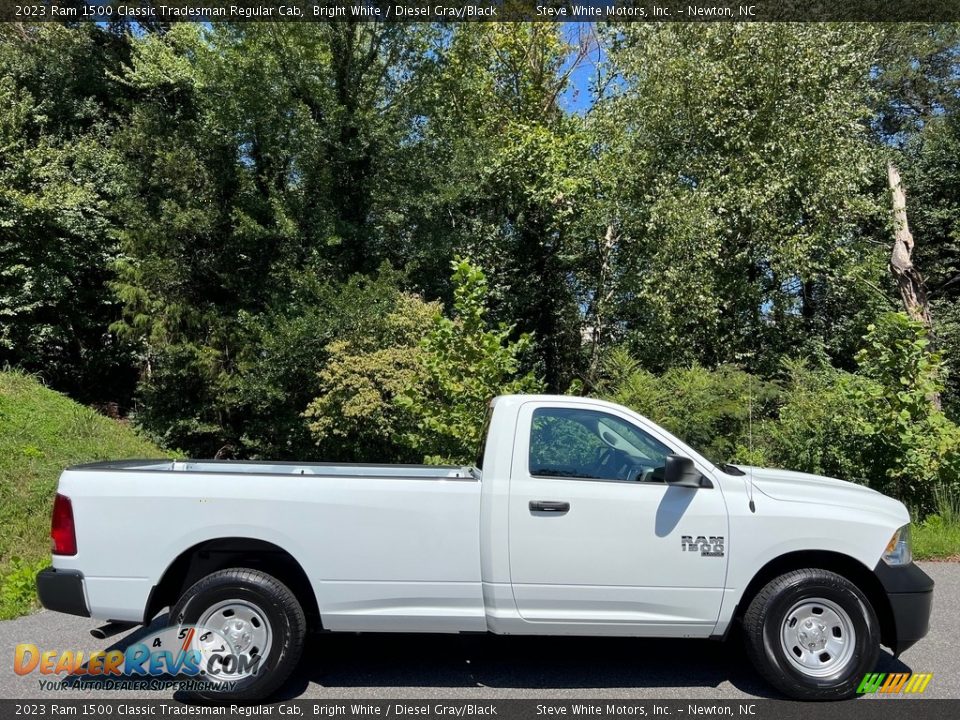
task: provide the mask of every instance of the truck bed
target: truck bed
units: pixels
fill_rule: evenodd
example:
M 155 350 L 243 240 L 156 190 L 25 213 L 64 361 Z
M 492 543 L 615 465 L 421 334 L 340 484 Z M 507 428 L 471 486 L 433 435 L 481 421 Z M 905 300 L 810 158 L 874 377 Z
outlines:
M 94 617 L 139 622 L 151 593 L 173 561 L 208 542 L 240 538 L 268 543 L 290 554 L 311 581 L 327 630 L 396 630 L 454 632 L 486 629 L 480 578 L 479 520 L 481 498 L 479 472 L 465 467 L 440 466 L 141 459 L 85 464 L 65 470 L 58 491 L 71 498 L 76 525 L 78 554 L 53 557 L 56 569 L 83 571 L 88 606 Z

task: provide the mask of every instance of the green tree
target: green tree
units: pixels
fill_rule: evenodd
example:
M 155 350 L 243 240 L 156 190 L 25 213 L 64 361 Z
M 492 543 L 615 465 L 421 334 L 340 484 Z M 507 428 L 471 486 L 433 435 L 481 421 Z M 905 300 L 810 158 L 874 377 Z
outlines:
M 542 391 L 543 385 L 531 372 L 522 374 L 520 368 L 523 355 L 531 350 L 532 337 L 522 333 L 517 340 L 511 340 L 514 328 L 505 324 L 489 327 L 486 300 L 490 290 L 484 273 L 464 258 L 453 262 L 454 305 L 452 318 L 437 315 L 421 346 L 424 357 L 423 375 L 398 398 L 401 406 L 417 420 L 407 437 L 408 444 L 430 458 L 463 463 L 473 462 L 488 401 L 498 394 L 533 393 Z
M 16 23 L 0 27 L 0 366 L 10 363 L 41 374 L 50 385 L 84 401 L 116 401 L 127 405 L 135 379 L 131 348 L 107 330 L 120 311 L 107 285 L 112 279 L 111 262 L 118 254 L 116 201 L 122 190 L 119 160 L 110 147 L 110 138 L 125 116 L 125 90 L 112 78 L 127 55 L 126 39 L 92 24 L 69 28 L 52 24 L 26 25 Z
M 659 376 L 646 370 L 622 347 L 613 350 L 606 358 L 603 379 L 598 390 L 601 397 L 634 409 L 669 430 L 717 463 L 743 461 L 760 462 L 763 457 L 762 426 L 775 418 L 781 392 L 776 384 L 751 375 L 736 367 L 727 365 L 711 370 L 698 365 L 670 368 Z
M 465 259 L 453 262 L 454 308 L 449 318 L 438 305 L 410 295 L 398 295 L 394 309 L 352 341 L 336 341 L 327 347 L 331 360 L 320 373 L 320 394 L 305 411 L 317 444 L 346 459 L 472 463 L 488 402 L 497 394 L 539 392 L 544 385 L 531 374 L 521 371 L 522 355 L 532 351 L 532 339 L 526 334 L 512 341 L 513 329 L 508 325 L 489 326 L 487 303 L 489 289 L 484 273 Z
M 379 322 L 375 322 L 353 340 L 336 340 L 325 348 L 330 358 L 319 374 L 319 393 L 306 410 L 309 428 L 325 459 L 368 462 L 422 462 L 424 453 L 406 442 L 415 420 L 398 400 L 420 381 L 426 359 L 421 343 L 425 332 L 441 309 L 434 303 L 426 303 L 416 296 L 398 294 L 394 308 Z
M 489 270 L 490 308 L 493 318 L 516 326 L 516 333 L 534 333 L 538 339 L 536 359 L 549 389 L 562 392 L 582 368 L 580 294 L 576 270 L 582 246 L 582 215 L 587 206 L 590 141 L 581 118 L 563 111 L 561 100 L 568 88 L 571 68 L 581 61 L 585 47 L 571 42 L 562 27 L 546 23 L 483 24 L 457 25 L 436 52 L 436 69 L 429 77 L 422 107 L 426 119 L 421 146 L 426 172 L 432 173 L 431 193 L 418 202 L 415 218 L 417 231 L 410 240 L 421 269 L 414 275 L 430 295 L 450 298 L 450 283 L 436 283 L 455 254 L 468 254 Z
M 345 452 L 350 443 L 342 441 L 317 447 L 302 413 L 323 388 L 321 374 L 328 363 L 337 364 L 334 342 L 350 343 L 378 337 L 380 324 L 397 307 L 398 275 L 385 268 L 375 276 L 356 275 L 343 282 L 304 277 L 291 287 L 289 301 L 260 313 L 241 312 L 237 319 L 235 353 L 230 359 L 230 372 L 225 371 L 223 357 L 211 348 L 184 343 L 168 346 L 155 353 L 140 384 L 138 422 L 166 446 L 188 448 L 192 454 L 281 459 L 362 459 Z
M 422 45 L 429 27 L 346 24 L 242 24 L 177 25 L 164 33 L 137 38 L 122 81 L 136 99 L 129 123 L 117 140 L 125 166 L 124 224 L 116 290 L 124 305 L 123 332 L 145 345 L 138 420 L 154 434 L 197 454 L 230 453 L 289 457 L 312 449 L 301 413 L 317 391 L 316 380 L 332 330 L 383 304 L 357 289 L 356 273 L 373 278 L 391 239 L 383 233 L 384 217 L 396 204 L 391 197 L 394 175 L 403 183 L 404 138 L 412 131 L 408 94 L 416 87 L 417 65 L 426 61 Z
M 871 92 L 868 80 L 878 42 L 871 26 L 782 24 L 764 25 L 670 23 L 619 27 L 608 31 L 610 86 L 597 109 L 594 121 L 602 150 L 601 160 L 620 181 L 610 215 L 618 223 L 616 313 L 625 337 L 644 366 L 655 370 L 697 361 L 710 367 L 723 363 L 747 363 L 748 369 L 768 375 L 775 372 L 780 357 L 823 343 L 835 362 L 852 367 L 853 339 L 889 302 L 878 284 L 885 273 L 885 253 L 876 236 L 887 231 L 879 216 L 885 197 L 876 189 L 881 173 L 869 128 Z
M 935 25 L 900 25 L 887 28 L 885 47 L 874 76 L 878 100 L 876 131 L 900 166 L 906 191 L 909 222 L 916 242 L 914 261 L 925 281 L 931 301 L 936 344 L 943 357 L 946 371 L 943 401 L 945 412 L 955 419 L 960 415 L 960 376 L 955 370 L 960 367 L 960 335 L 957 331 L 960 314 L 960 168 L 957 161 L 960 145 L 960 24 L 946 23 Z

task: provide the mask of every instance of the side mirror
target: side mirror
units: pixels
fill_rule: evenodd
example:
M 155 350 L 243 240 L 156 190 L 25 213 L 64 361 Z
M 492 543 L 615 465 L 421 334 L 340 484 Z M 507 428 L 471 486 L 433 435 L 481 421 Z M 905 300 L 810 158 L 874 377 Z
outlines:
M 696 488 L 704 487 L 703 476 L 696 468 L 692 460 L 684 456 L 676 455 L 670 455 L 665 458 L 664 479 L 667 484 L 683 487 Z

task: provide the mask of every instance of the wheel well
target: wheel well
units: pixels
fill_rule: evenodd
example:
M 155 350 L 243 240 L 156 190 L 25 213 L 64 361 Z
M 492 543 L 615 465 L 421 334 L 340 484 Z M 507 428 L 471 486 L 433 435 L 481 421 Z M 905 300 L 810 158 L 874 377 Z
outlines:
M 855 559 L 841 553 L 825 551 L 799 551 L 780 556 L 769 562 L 755 575 L 746 588 L 735 611 L 735 619 L 740 620 L 753 598 L 769 581 L 789 571 L 807 568 L 814 568 L 830 571 L 842 576 L 858 587 L 866 596 L 876 612 L 880 627 L 882 644 L 890 646 L 895 637 L 895 625 L 891 607 L 885 591 L 879 580 L 871 570 Z
M 144 622 L 149 623 L 161 609 L 173 606 L 185 591 L 197 581 L 214 572 L 225 569 L 242 567 L 256 569 L 274 576 L 290 588 L 300 602 L 310 627 L 319 629 L 321 625 L 320 616 L 313 588 L 303 568 L 292 555 L 278 546 L 262 540 L 232 537 L 204 541 L 185 550 L 169 565 L 157 585 L 153 587 L 144 612 Z

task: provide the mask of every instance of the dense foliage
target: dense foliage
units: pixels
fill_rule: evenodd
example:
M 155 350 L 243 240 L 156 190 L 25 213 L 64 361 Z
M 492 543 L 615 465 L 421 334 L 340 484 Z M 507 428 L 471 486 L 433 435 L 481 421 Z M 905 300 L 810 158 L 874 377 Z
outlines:
M 607 358 L 601 392 L 603 397 L 636 410 L 667 429 L 718 463 L 753 459 L 755 420 L 758 439 L 761 422 L 775 416 L 780 395 L 777 384 L 756 377 L 734 366 L 723 365 L 711 370 L 699 365 L 671 368 L 659 375 L 644 369 L 624 348 L 617 348 Z
M 311 430 L 320 444 L 329 444 L 332 456 L 370 461 L 375 458 L 471 462 L 479 445 L 482 422 L 488 400 L 500 393 L 539 392 L 543 384 L 530 372 L 521 375 L 520 364 L 532 341 L 525 333 L 511 341 L 512 326 L 488 327 L 486 300 L 489 288 L 484 274 L 464 258 L 453 262 L 454 301 L 452 317 L 443 316 L 438 307 L 414 296 L 398 294 L 395 308 L 376 329 L 371 328 L 352 342 L 339 340 L 329 346 L 330 361 L 322 372 L 320 394 L 307 410 Z
M 124 88 L 109 73 L 124 61 L 129 42 L 92 28 L 69 29 L 52 25 L 42 30 L 8 26 L 0 27 L 0 363 L 11 362 L 39 371 L 50 381 L 86 401 L 110 401 L 130 394 L 136 378 L 135 361 L 127 346 L 107 329 L 118 316 L 120 304 L 108 287 L 112 274 L 110 265 L 117 255 L 118 220 L 114 205 L 125 189 L 120 180 L 121 167 L 111 139 L 126 104 Z
M 511 389 L 595 393 L 634 406 L 719 459 L 764 462 L 859 479 L 927 507 L 937 486 L 956 486 L 960 401 L 960 39 L 956 25 L 666 23 L 576 27 L 544 24 L 345 24 L 9 25 L 0 28 L 0 363 L 23 367 L 85 403 L 113 404 L 158 442 L 194 455 L 387 461 L 470 460 L 488 397 Z M 919 270 L 927 279 L 934 323 L 931 331 L 895 313 L 900 301 L 886 267 L 893 236 L 884 166 L 891 159 L 902 169 Z

